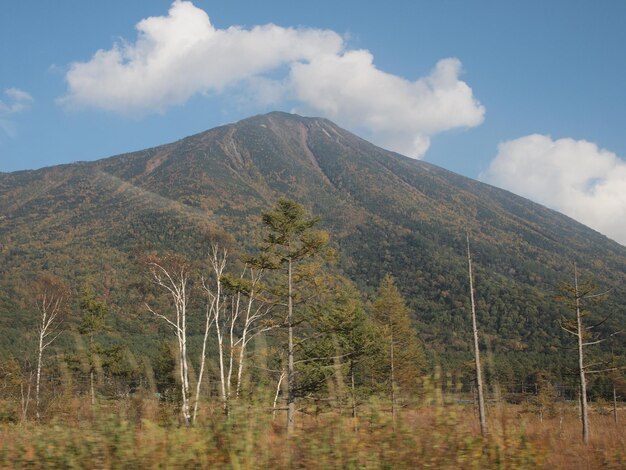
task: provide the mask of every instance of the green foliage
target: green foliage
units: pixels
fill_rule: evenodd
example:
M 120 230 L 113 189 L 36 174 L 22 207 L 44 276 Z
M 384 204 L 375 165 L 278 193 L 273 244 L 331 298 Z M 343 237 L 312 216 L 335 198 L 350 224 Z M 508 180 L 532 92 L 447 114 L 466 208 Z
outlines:
M 107 312 L 108 310 L 106 304 L 98 299 L 97 298 L 92 290 L 88 288 L 84 288 L 81 294 L 80 301 L 80 308 L 82 312 L 82 315 L 79 327 L 79 332 L 92 338 L 93 336 L 98 334 L 104 329 Z
M 273 209 L 262 213 L 262 221 L 268 231 L 260 248 L 262 256 L 256 260 L 256 264 L 273 269 L 277 268 L 288 262 L 295 263 L 315 256 L 321 252 L 328 242 L 328 233 L 312 229 L 319 221 L 318 217 L 308 218 L 302 205 L 285 198 L 280 198 Z

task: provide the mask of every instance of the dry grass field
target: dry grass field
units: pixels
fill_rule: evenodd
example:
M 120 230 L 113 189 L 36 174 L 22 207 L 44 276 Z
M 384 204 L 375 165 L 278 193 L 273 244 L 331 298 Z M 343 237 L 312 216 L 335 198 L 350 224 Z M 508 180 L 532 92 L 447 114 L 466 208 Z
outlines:
M 266 407 L 248 405 L 234 406 L 226 418 L 219 408 L 206 408 L 196 427 L 187 428 L 177 425 L 175 408 L 165 406 L 150 398 L 134 398 L 100 404 L 93 410 L 88 400 L 79 398 L 60 400 L 54 409 L 47 410 L 51 417 L 38 424 L 32 421 L 0 424 L 0 467 L 5 468 L 273 468 L 334 468 L 537 469 L 626 469 L 626 442 L 623 410 L 619 411 L 617 424 L 609 411 L 594 407 L 591 417 L 592 435 L 589 445 L 582 444 L 577 411 L 572 404 L 561 404 L 540 415 L 531 407 L 523 405 L 492 405 L 489 409 L 489 437 L 481 437 L 474 407 L 435 400 L 403 408 L 394 424 L 385 402 L 371 402 L 361 406 L 358 420 L 335 411 L 316 414 L 299 414 L 296 432 L 288 438 L 280 412 L 274 418 Z

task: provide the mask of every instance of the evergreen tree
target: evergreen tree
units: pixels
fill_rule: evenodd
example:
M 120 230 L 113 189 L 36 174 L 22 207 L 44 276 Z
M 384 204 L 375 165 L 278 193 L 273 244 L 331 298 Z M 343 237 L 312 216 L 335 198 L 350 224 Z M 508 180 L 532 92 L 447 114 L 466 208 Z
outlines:
M 262 219 L 267 231 L 262 243 L 260 256 L 254 261 L 257 266 L 284 271 L 286 288 L 282 290 L 281 297 L 286 298 L 287 315 L 286 322 L 288 333 L 288 345 L 287 349 L 288 365 L 288 414 L 287 427 L 289 432 L 293 431 L 295 412 L 295 373 L 294 350 L 294 329 L 297 323 L 294 314 L 294 304 L 300 304 L 304 300 L 297 290 L 297 281 L 301 280 L 307 276 L 299 275 L 307 270 L 301 269 L 304 261 L 315 257 L 322 252 L 328 241 L 328 234 L 323 231 L 315 230 L 314 226 L 320 221 L 318 217 L 308 217 L 302 205 L 282 197 L 272 209 L 262 214 Z
M 84 288 L 81 295 L 80 304 L 82 315 L 79 327 L 79 332 L 83 335 L 87 335 L 89 339 L 88 361 L 89 365 L 90 389 L 91 405 L 95 405 L 95 375 L 98 347 L 93 338 L 104 330 L 107 307 L 105 303 L 97 299 L 94 292 L 88 288 Z
M 387 274 L 382 281 L 378 289 L 378 294 L 373 306 L 374 319 L 380 328 L 382 333 L 381 341 L 384 342 L 387 354 L 382 369 L 385 376 L 385 382 L 388 386 L 392 404 L 392 414 L 395 420 L 397 398 L 400 393 L 407 394 L 415 391 L 417 387 L 417 380 L 424 362 L 423 351 L 417 340 L 415 330 L 411 325 L 409 314 L 403 298 L 395 285 L 393 277 Z

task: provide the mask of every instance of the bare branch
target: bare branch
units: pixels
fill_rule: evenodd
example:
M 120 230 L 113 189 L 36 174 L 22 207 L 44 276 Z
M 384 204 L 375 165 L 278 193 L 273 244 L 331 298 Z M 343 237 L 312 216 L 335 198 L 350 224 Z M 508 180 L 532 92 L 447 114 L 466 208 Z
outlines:
M 181 328 L 164 315 L 155 312 L 146 302 L 145 305 L 150 313 L 151 313 L 157 317 L 162 319 L 164 320 L 176 330 L 178 331 Z

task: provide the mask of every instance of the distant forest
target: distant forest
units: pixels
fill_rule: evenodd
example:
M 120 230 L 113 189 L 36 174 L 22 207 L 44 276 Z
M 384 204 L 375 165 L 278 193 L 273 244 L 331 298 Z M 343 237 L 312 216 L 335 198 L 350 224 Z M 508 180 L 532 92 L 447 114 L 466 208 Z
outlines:
M 259 215 L 256 244 L 246 252 L 229 232 L 208 230 L 195 253 L 141 247 L 133 253 L 134 265 L 125 284 L 112 291 L 109 264 L 82 285 L 72 285 L 67 279 L 44 270 L 31 282 L 25 283 L 19 304 L 28 314 L 29 334 L 19 338 L 4 338 L 0 395 L 7 401 L 20 404 L 23 416 L 44 416 L 67 391 L 89 397 L 91 401 L 128 397 L 146 390 L 179 409 L 179 418 L 191 425 L 204 402 L 219 402 L 227 414 L 231 402 L 265 395 L 272 409 L 288 411 L 288 423 L 295 418 L 295 408 L 314 414 L 333 409 L 339 402 L 356 416 L 361 405 L 377 395 L 389 400 L 393 409 L 417 399 L 424 391 L 424 379 L 437 373 L 444 391 L 474 401 L 476 393 L 475 370 L 469 345 L 472 332 L 468 302 L 446 303 L 446 293 L 438 287 L 470 291 L 461 280 L 468 272 L 449 273 L 443 266 L 427 265 L 415 280 L 439 292 L 441 302 L 405 302 L 408 280 L 399 283 L 392 270 L 385 272 L 374 291 L 363 292 L 337 268 L 337 252 L 332 245 L 332 234 L 320 229 L 320 220 L 293 201 L 282 199 Z M 514 402 L 534 402 L 548 395 L 555 400 L 577 400 L 581 390 L 576 343 L 566 330 L 575 316 L 570 285 L 560 285 L 554 298 L 512 298 L 482 271 L 478 270 L 476 306 L 487 398 Z M 585 334 L 586 350 L 586 362 L 595 370 L 588 375 L 587 392 L 590 399 L 613 400 L 626 396 L 621 336 L 601 329 L 609 319 L 597 315 L 610 292 L 601 292 L 587 280 L 580 280 L 591 300 L 580 299 L 585 322 L 598 329 Z M 536 329 L 543 303 L 561 305 L 562 322 Z M 4 419 L 19 420 L 18 408 L 7 408 Z M 131 313 L 116 310 L 120 304 L 135 306 Z M 521 334 L 526 340 L 516 345 L 513 334 Z M 441 325 L 452 325 L 453 329 L 441 332 Z M 430 342 L 434 334 L 444 341 Z

